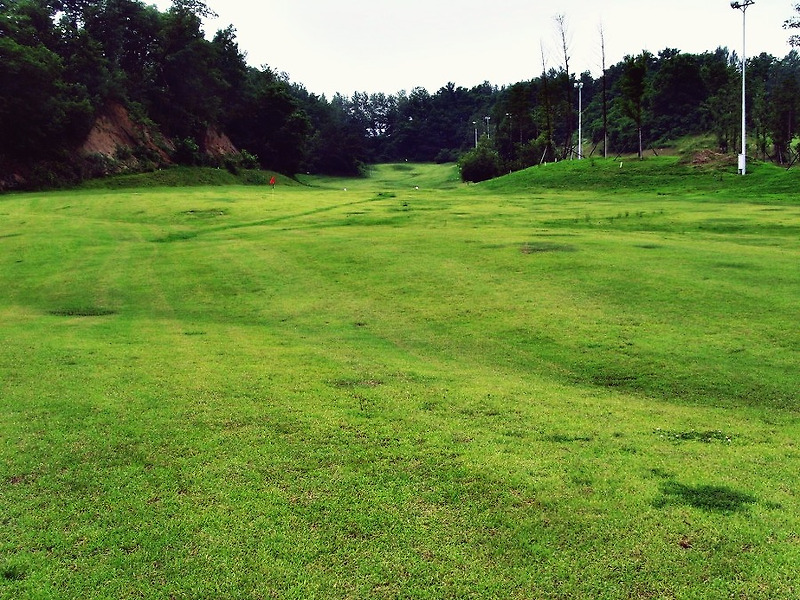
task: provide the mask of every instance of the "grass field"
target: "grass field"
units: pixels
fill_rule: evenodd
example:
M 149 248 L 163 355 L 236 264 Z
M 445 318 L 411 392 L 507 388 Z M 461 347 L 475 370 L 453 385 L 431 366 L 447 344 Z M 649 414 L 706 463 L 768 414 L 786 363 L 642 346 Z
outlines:
M 655 158 L 642 162 L 588 161 L 548 165 L 479 185 L 464 186 L 453 166 L 382 165 L 364 179 L 303 178 L 287 186 L 126 187 L 0 196 L 0 599 L 124 598 L 510 598 L 800 598 L 800 172 L 755 164 L 747 177 Z

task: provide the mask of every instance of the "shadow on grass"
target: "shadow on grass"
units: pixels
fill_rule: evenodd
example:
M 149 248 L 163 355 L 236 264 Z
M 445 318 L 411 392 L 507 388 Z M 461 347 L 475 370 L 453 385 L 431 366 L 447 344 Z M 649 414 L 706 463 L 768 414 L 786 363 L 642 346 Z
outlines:
M 722 486 L 703 485 L 695 486 L 684 485 L 673 481 L 667 481 L 660 486 L 661 496 L 654 501 L 654 505 L 659 508 L 672 504 L 687 505 L 706 511 L 728 513 L 739 512 L 745 510 L 749 504 L 754 504 L 758 500 L 750 495 Z

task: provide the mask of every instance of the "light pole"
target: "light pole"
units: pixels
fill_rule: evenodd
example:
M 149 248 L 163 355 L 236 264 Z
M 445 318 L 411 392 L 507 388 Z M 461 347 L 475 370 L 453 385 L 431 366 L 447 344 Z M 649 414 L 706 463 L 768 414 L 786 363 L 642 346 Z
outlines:
M 578 89 L 578 157 L 579 160 L 583 158 L 582 147 L 582 94 L 583 82 L 578 82 L 573 85 Z
M 489 116 L 485 116 L 484 119 L 486 123 L 486 131 L 487 139 L 490 139 L 490 135 L 489 124 L 490 118 Z
M 474 137 L 475 148 L 477 149 L 478 145 L 478 134 L 477 121 L 473 121 L 474 129 L 475 134 Z
M 741 175 L 746 175 L 746 76 L 746 9 L 755 3 L 755 0 L 746 0 L 740 1 L 733 0 L 729 3 L 733 9 L 741 9 L 743 17 L 743 28 L 742 59 L 741 63 L 742 75 L 742 100 L 741 104 L 742 134 L 742 149 L 738 159 L 738 170 Z

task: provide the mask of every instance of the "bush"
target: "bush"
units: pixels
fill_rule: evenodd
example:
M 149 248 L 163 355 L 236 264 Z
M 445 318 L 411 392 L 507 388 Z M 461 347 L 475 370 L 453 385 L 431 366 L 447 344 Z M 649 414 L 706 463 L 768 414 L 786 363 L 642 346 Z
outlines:
M 503 165 L 500 157 L 496 150 L 487 144 L 483 143 L 473 150 L 468 152 L 462 156 L 458 163 L 461 174 L 462 181 L 467 182 L 477 182 L 484 181 L 499 176 L 503 171 Z
M 189 166 L 198 165 L 202 164 L 202 159 L 199 146 L 195 140 L 189 137 L 183 139 L 179 139 L 175 144 L 175 150 L 173 156 L 173 158 L 177 164 Z
M 259 169 L 260 165 L 258 157 L 256 155 L 252 154 L 246 150 L 241 150 L 240 154 L 241 158 L 241 167 L 247 169 Z

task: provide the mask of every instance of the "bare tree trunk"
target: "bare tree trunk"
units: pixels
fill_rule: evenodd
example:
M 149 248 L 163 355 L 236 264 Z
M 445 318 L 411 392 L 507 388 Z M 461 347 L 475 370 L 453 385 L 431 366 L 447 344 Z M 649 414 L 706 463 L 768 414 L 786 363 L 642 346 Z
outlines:
M 568 24 L 564 14 L 557 14 L 554 18 L 558 35 L 560 39 L 562 52 L 564 57 L 564 65 L 565 71 L 569 76 L 569 51 L 568 28 Z
M 544 97 L 546 125 L 546 146 L 540 163 L 545 161 L 547 155 L 553 147 L 553 128 L 552 123 L 553 119 L 552 110 L 552 105 L 548 83 L 546 61 L 544 43 L 540 42 L 542 65 L 542 82 Z
M 573 97 L 572 82 L 569 67 L 569 42 L 568 25 L 567 20 L 564 14 L 558 14 L 554 17 L 557 33 L 559 37 L 564 60 L 564 69 L 567 79 L 565 92 L 566 96 L 566 132 L 563 155 L 565 159 L 570 153 L 572 148 L 573 124 Z
M 605 51 L 604 30 L 602 23 L 602 21 L 599 28 L 601 45 L 602 77 L 602 107 L 603 129 L 603 146 L 604 158 L 608 158 L 608 118 L 607 95 L 606 59 Z

